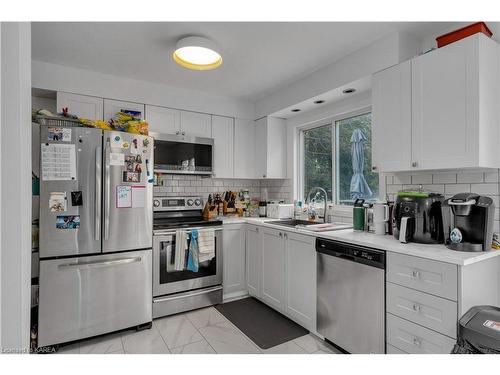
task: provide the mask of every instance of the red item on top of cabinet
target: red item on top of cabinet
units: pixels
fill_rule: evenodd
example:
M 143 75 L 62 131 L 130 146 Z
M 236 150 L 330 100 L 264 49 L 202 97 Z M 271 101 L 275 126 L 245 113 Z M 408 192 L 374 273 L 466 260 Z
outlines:
M 489 37 L 491 37 L 493 34 L 484 22 L 478 22 L 473 24 L 472 24 L 462 28 L 449 33 L 443 35 L 436 38 L 438 48 L 440 48 L 447 45 L 477 33 L 482 33 Z

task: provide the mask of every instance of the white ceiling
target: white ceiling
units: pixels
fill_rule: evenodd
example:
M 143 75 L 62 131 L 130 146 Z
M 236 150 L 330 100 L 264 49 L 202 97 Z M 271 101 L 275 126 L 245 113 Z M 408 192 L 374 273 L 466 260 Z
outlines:
M 408 31 L 423 39 L 441 31 L 446 31 L 460 23 L 376 23 L 372 22 L 290 23 L 175 23 L 169 22 L 153 23 L 62 23 L 44 22 L 32 24 L 32 59 L 39 60 L 121 76 L 253 101 L 263 97 L 361 48 L 390 33 L 397 31 Z M 171 58 L 177 39 L 189 35 L 199 35 L 211 38 L 221 47 L 224 63 L 218 70 L 201 72 L 187 70 L 176 65 Z

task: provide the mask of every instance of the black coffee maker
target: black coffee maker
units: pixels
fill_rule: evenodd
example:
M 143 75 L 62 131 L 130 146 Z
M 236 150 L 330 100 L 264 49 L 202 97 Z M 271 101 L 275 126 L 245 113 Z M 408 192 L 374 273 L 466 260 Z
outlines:
M 429 244 L 444 243 L 442 214 L 441 205 L 444 200 L 444 196 L 440 194 L 422 191 L 399 191 L 393 211 L 392 220 L 393 235 L 403 243 L 412 242 Z
M 445 233 L 445 245 L 449 248 L 453 250 L 473 252 L 489 250 L 492 243 L 495 205 L 491 198 L 473 193 L 459 193 L 444 202 L 442 207 Z

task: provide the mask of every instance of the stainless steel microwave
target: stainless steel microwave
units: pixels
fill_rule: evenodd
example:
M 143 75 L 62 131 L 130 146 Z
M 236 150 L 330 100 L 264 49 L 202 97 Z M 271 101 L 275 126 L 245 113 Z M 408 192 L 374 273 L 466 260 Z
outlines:
M 165 134 L 150 132 L 150 136 L 154 137 L 154 171 L 159 173 L 182 174 L 207 175 L 212 175 L 213 171 L 213 152 L 214 142 L 212 138 L 206 138 L 183 135 Z

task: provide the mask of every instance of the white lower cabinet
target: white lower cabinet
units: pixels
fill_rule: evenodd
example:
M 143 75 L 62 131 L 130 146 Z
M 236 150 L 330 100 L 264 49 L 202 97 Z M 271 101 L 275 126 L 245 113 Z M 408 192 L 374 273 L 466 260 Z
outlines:
M 284 232 L 265 228 L 263 228 L 262 233 L 262 298 L 266 303 L 282 311 L 285 309 L 285 249 Z
M 316 332 L 316 264 L 315 237 L 264 227 L 248 226 L 246 243 L 247 247 L 247 285 L 249 294 L 258 298 L 271 307 L 283 314 L 312 332 Z
M 245 224 L 231 224 L 229 225 L 224 225 L 223 232 L 223 289 L 224 299 L 231 298 L 246 294 L 247 287 L 246 283 L 245 256 L 245 241 L 246 237 Z
M 459 287 L 458 275 L 463 272 L 462 267 L 452 264 L 405 255 L 387 252 L 386 283 L 386 331 L 387 353 L 393 353 L 397 350 L 411 354 L 450 354 L 457 337 L 457 321 L 460 316 L 459 305 L 461 301 L 466 303 L 469 298 L 463 295 Z
M 391 314 L 387 314 L 386 320 L 387 330 L 386 339 L 387 343 L 407 353 L 414 354 L 449 354 L 455 344 L 455 340 L 424 327 Z
M 286 263 L 285 269 L 286 273 L 285 280 L 286 302 L 285 313 L 310 331 L 316 331 L 316 261 L 315 238 L 311 236 L 300 235 L 285 232 L 285 243 L 286 251 L 285 255 Z
M 261 285 L 260 281 L 261 275 L 261 267 L 262 239 L 259 226 L 249 225 L 246 230 L 246 280 L 248 293 L 252 296 L 259 298 L 261 297 Z

